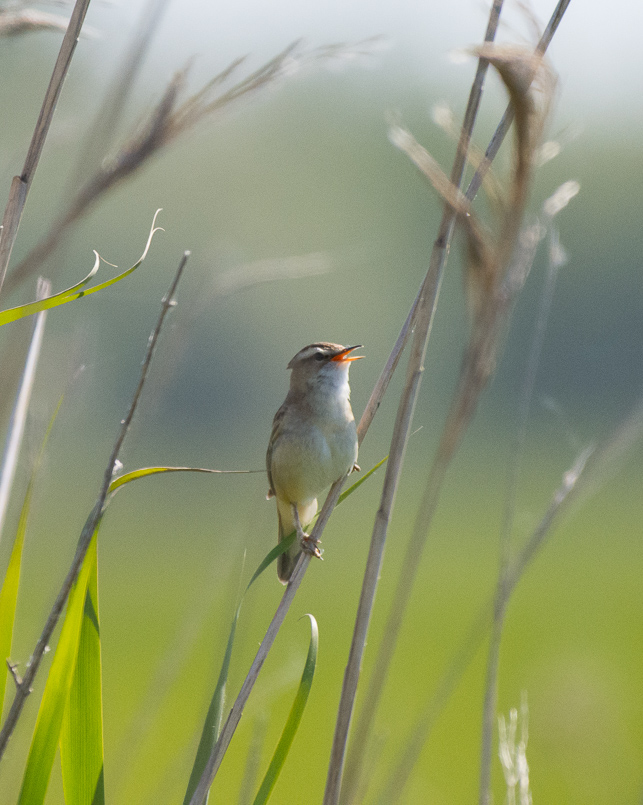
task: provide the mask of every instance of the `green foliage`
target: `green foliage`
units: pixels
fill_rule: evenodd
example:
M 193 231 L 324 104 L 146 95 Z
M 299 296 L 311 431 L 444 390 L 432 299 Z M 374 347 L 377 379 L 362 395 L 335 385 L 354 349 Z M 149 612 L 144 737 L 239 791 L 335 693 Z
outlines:
M 204 724 L 194 764 L 192 769 L 183 803 L 183 805 L 188 805 L 197 787 L 213 748 L 220 733 L 223 709 L 225 701 L 225 692 L 238 620 L 240 615 L 242 603 L 246 593 L 263 572 L 283 553 L 290 548 L 296 538 L 294 531 L 270 551 L 262 561 L 253 575 L 246 588 L 237 607 L 232 622 L 222 665 Z
M 59 306 L 104 289 L 117 283 L 131 274 L 141 265 L 147 255 L 154 234 L 161 228 L 154 226 L 159 211 L 155 214 L 152 226 L 145 249 L 140 259 L 130 268 L 115 277 L 91 288 L 84 288 L 98 270 L 101 258 L 95 250 L 95 261 L 92 270 L 79 282 L 67 289 L 44 299 L 16 307 L 0 311 L 0 326 L 51 308 Z
M 253 805 L 263 805 L 267 802 L 280 774 L 300 723 L 309 695 L 315 671 L 318 649 L 318 627 L 314 616 L 308 614 L 311 626 L 311 637 L 306 661 L 298 689 L 287 721 L 268 769 L 255 799 Z
M 8 566 L 0 594 L 0 658 L 5 659 L 11 658 L 11 649 L 18 591 L 19 587 L 23 547 L 27 521 L 32 495 L 33 484 L 31 479 L 26 493 Z M 1 714 L 6 689 L 7 673 L 6 668 L 0 668 L 0 712 Z
M 90 579 L 95 572 L 96 558 L 97 526 L 84 562 L 70 595 L 60 636 L 41 702 L 22 785 L 18 805 L 40 805 L 44 800 L 60 736 L 64 715 L 68 702 L 78 653 L 85 610 L 86 596 Z
M 22 559 L 22 553 L 36 475 L 41 465 L 47 443 L 55 420 L 62 404 L 61 397 L 51 418 L 41 446 L 38 458 L 34 463 L 21 510 L 18 526 L 7 569 L 0 594 L 0 662 L 11 657 L 12 640 L 20 578 Z M 7 676 L 3 669 L 0 669 L 0 716 L 3 708 Z
M 76 665 L 61 733 L 60 745 L 64 792 L 66 805 L 104 805 L 105 800 L 103 770 L 104 760 L 103 743 L 101 658 L 100 632 L 98 610 L 96 545 L 94 539 L 92 551 L 94 555 L 89 559 L 92 569 L 86 593 Z

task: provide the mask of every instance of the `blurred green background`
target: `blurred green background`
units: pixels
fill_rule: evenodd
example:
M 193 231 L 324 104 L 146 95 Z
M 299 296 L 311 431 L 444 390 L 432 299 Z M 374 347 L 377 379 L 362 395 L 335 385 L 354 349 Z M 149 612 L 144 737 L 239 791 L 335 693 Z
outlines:
M 232 9 L 188 0 L 170 3 L 119 126 L 121 140 L 157 101 L 174 71 L 193 58 L 189 81 L 193 92 L 234 58 L 249 52 L 248 71 L 302 35 L 311 47 L 384 35 L 368 57 L 305 68 L 199 127 L 166 150 L 89 214 L 44 271 L 60 290 L 88 273 L 95 250 L 124 269 L 139 258 L 156 208 L 161 226 L 145 265 L 123 284 L 50 313 L 22 467 L 0 557 L 5 562 L 31 460 L 59 394 L 66 392 L 39 484 L 27 545 L 13 661 L 25 664 L 71 558 L 78 534 L 95 498 L 110 450 L 136 383 L 146 341 L 183 250 L 193 252 L 122 459 L 126 469 L 159 464 L 262 470 L 272 417 L 288 387 L 287 361 L 305 344 L 320 339 L 364 344 L 367 359 L 352 367 L 353 408 L 359 417 L 423 277 L 440 216 L 437 199 L 387 138 L 387 115 L 396 113 L 448 172 L 455 147 L 430 119 L 433 105 L 446 100 L 461 116 L 475 63 L 452 64 L 448 53 L 481 40 L 486 11 L 468 0 L 443 4 L 238 4 Z M 633 406 L 641 391 L 643 328 L 642 235 L 641 57 L 632 37 L 643 12 L 631 2 L 616 20 L 606 20 L 599 2 L 572 4 L 551 50 L 560 78 L 558 103 L 546 136 L 562 143 L 562 154 L 539 170 L 529 215 L 565 180 L 579 180 L 582 190 L 557 221 L 569 261 L 559 277 L 537 381 L 517 502 L 516 545 L 527 539 L 580 448 L 607 437 Z M 100 553 L 107 795 L 113 803 L 175 803 L 181 800 L 239 591 L 277 537 L 274 504 L 265 502 L 265 475 L 176 477 L 141 481 L 117 495 L 101 530 Z M 535 803 L 639 803 L 643 784 L 643 646 L 641 446 L 637 447 L 594 496 L 557 527 L 510 604 L 501 657 L 499 707 L 506 714 L 526 690 L 530 707 L 529 762 Z M 451 472 L 424 557 L 377 726 L 383 769 L 387 769 L 471 622 L 493 589 L 519 392 L 543 284 L 545 256 L 542 248 L 516 310 L 502 361 Z M 325 562 L 313 564 L 260 678 L 213 790 L 212 802 L 238 802 L 249 754 L 259 744 L 262 775 L 288 712 L 307 648 L 306 611 L 320 622 L 320 659 L 308 709 L 272 802 L 297 804 L 321 801 L 335 715 L 372 524 L 383 477 L 381 472 L 335 513 L 324 537 Z M 70 70 L 14 250 L 13 265 L 39 240 L 63 205 L 80 145 L 131 40 L 145 4 L 93 5 Z M 466 330 L 457 244 L 449 261 L 389 540 L 364 671 L 368 674 L 392 588 L 457 374 Z M 476 796 L 485 654 L 480 651 L 442 715 L 404 796 L 405 803 L 470 803 Z M 1 41 L 0 173 L 3 207 L 12 175 L 20 172 L 61 36 L 43 32 Z M 235 695 L 283 590 L 271 572 L 252 589 L 242 612 L 229 692 Z M 39 700 L 34 694 L 0 772 L 0 802 L 14 802 Z M 396 377 L 362 448 L 360 463 L 366 469 L 387 453 L 402 376 Z M 30 324 L 21 322 L 0 332 L 0 369 L 8 385 L 13 362 L 25 353 Z M 493 76 L 485 93 L 477 141 L 484 148 L 506 101 Z M 225 281 L 264 266 L 297 273 L 221 296 Z M 503 40 L 528 40 L 531 24 L 514 8 L 500 34 Z M 3 308 L 34 297 L 32 281 L 1 302 Z M 503 799 L 501 766 L 494 760 L 495 801 Z M 63 801 L 56 771 L 48 802 Z M 552 8 L 542 0 L 534 11 L 545 22 Z M 496 168 L 502 178 L 509 162 L 504 152 Z

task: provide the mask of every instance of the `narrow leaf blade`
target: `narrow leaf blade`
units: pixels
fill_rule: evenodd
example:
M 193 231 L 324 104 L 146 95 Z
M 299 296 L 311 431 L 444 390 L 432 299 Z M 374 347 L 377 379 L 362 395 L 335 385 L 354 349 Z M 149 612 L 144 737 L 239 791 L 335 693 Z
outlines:
M 356 490 L 371 476 L 388 460 L 388 456 L 385 456 L 358 480 L 347 489 L 341 493 L 338 499 L 337 506 L 341 503 Z
M 42 461 L 47 443 L 54 423 L 63 401 L 61 397 L 50 420 L 42 442 L 38 456 L 33 466 L 21 510 L 18 526 L 7 569 L 0 594 L 0 664 L 0 716 L 2 712 L 6 690 L 7 673 L 4 667 L 5 661 L 10 661 L 12 646 L 12 640 L 20 578 L 22 553 L 35 480 Z
M 32 484 L 30 483 L 25 497 L 15 538 L 8 566 L 0 595 L 0 661 L 2 665 L 0 669 L 0 713 L 1 715 L 6 689 L 7 669 L 4 663 L 10 659 L 11 654 L 12 640 L 20 578 L 22 553 L 25 533 L 32 492 Z
M 81 629 L 76 666 L 62 728 L 60 743 L 64 793 L 66 805 L 105 805 L 103 770 L 104 759 L 103 744 L 101 661 L 101 650 L 98 611 L 96 541 L 90 549 L 95 556 L 88 559 L 93 565 L 86 594 Z
M 279 555 L 288 549 L 296 537 L 295 532 L 289 537 L 283 540 L 266 555 L 251 578 L 240 601 L 233 618 L 222 665 L 202 731 L 195 759 L 184 798 L 183 805 L 189 804 L 201 778 L 203 772 L 220 731 L 225 698 L 225 691 L 238 620 L 245 595 L 256 580 L 272 563 Z
M 87 282 L 93 277 L 97 270 L 101 259 L 95 251 L 96 259 L 91 272 L 78 283 L 67 289 L 44 299 L 16 307 L 0 311 L 0 326 L 51 308 L 59 306 L 104 289 L 124 279 L 136 270 L 143 263 L 153 236 L 160 228 L 155 227 L 154 222 L 145 250 L 140 259 L 130 268 L 115 277 L 88 289 L 83 288 Z
M 93 563 L 91 556 L 95 561 L 95 549 L 91 545 L 69 599 L 66 614 L 40 706 L 22 785 L 18 805 L 43 805 L 55 756 L 76 662 L 86 594 Z M 98 526 L 92 538 L 93 543 L 97 541 Z
M 295 736 L 305 709 L 312 684 L 315 672 L 318 649 L 318 628 L 316 620 L 313 615 L 307 614 L 311 624 L 311 636 L 307 658 L 299 685 L 289 716 L 274 754 L 261 786 L 254 801 L 253 805 L 263 805 L 267 802 L 280 774 Z

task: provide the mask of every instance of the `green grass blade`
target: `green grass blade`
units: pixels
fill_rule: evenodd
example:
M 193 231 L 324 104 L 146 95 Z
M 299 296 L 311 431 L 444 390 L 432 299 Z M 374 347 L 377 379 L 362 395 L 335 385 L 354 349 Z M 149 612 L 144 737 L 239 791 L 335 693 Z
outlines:
M 96 556 L 95 547 L 98 530 L 97 526 L 77 580 L 71 591 L 60 636 L 40 706 L 22 785 L 18 805 L 41 805 L 44 800 L 55 756 L 76 663 L 87 590 Z
M 281 540 L 266 556 L 256 570 L 246 588 L 234 616 L 220 673 L 204 724 L 195 760 L 189 781 L 183 805 L 188 805 L 197 786 L 220 731 L 225 697 L 225 690 L 236 629 L 243 598 L 257 578 L 274 562 L 277 557 L 289 549 L 296 538 L 295 531 L 286 538 Z M 350 495 L 386 461 L 385 457 L 339 497 L 340 502 Z
M 60 743 L 64 793 L 66 805 L 105 805 L 103 770 L 104 757 L 103 749 L 102 696 L 101 671 L 101 652 L 98 610 L 96 540 L 90 548 L 92 555 L 85 560 L 90 563 L 92 568 L 86 593 L 76 665 L 61 732 Z
M 295 533 L 283 540 L 269 552 L 260 564 L 249 582 L 240 601 L 233 618 L 222 665 L 205 721 L 195 759 L 184 798 L 183 805 L 188 805 L 197 787 L 207 762 L 220 731 L 225 698 L 225 691 L 237 625 L 245 595 L 256 580 L 276 558 L 288 549 L 296 537 Z
M 13 308 L 0 311 L 0 326 L 34 314 L 41 311 L 65 304 L 104 289 L 120 281 L 135 271 L 142 263 L 147 255 L 153 235 L 160 229 L 154 225 L 159 211 L 157 211 L 154 220 L 143 255 L 133 266 L 115 277 L 86 290 L 84 287 L 94 275 L 98 269 L 100 262 L 100 258 L 97 252 L 93 252 L 96 256 L 95 262 L 91 272 L 77 284 L 65 290 L 44 299 Z
M 308 614 L 311 625 L 311 636 L 307 658 L 297 692 L 290 713 L 268 769 L 255 799 L 253 805 L 265 805 L 269 798 L 284 764 L 304 712 L 312 684 L 315 671 L 318 649 L 318 627 L 314 616 Z
M 194 467 L 168 466 L 155 466 L 143 468 L 125 473 L 119 476 L 112 481 L 109 488 L 109 492 L 113 493 L 126 484 L 138 479 L 159 474 L 181 472 L 191 472 L 211 474 L 248 474 L 253 471 L 247 470 L 222 470 Z
M 371 476 L 388 460 L 388 456 L 386 456 L 381 460 L 347 489 L 341 493 L 338 499 L 337 506 L 341 503 L 366 481 Z
M 206 717 L 195 759 L 182 805 L 189 805 L 220 731 L 225 697 L 225 688 L 227 681 L 231 656 L 240 609 L 238 608 L 233 619 L 222 666 Z
M 0 661 L 2 665 L 0 669 L 0 714 L 1 714 L 6 690 L 7 672 L 5 661 L 9 660 L 11 655 L 12 639 L 20 577 L 22 552 L 27 521 L 32 495 L 32 482 L 30 481 L 25 497 L 15 538 L 8 566 L 0 594 Z
M 12 640 L 21 569 L 22 552 L 36 475 L 41 465 L 45 450 L 53 425 L 61 406 L 63 398 L 61 397 L 51 418 L 44 436 L 37 459 L 34 463 L 25 495 L 20 515 L 18 526 L 7 569 L 0 594 L 0 664 L 0 716 L 2 712 L 6 687 L 7 674 L 4 663 L 10 659 L 12 646 Z

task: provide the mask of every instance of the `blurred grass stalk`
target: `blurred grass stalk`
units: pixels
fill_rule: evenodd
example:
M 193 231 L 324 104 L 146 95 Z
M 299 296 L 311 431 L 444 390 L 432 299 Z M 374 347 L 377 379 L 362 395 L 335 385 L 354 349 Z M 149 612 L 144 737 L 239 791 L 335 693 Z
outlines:
M 21 448 L 25 425 L 43 340 L 47 311 L 41 311 L 35 318 L 31 341 L 19 389 L 9 424 L 5 450 L 0 471 L 0 540 L 1 540 L 12 488 Z M 51 285 L 48 280 L 41 279 L 38 283 L 36 298 L 41 300 L 51 294 Z
M 74 53 L 90 0 L 76 0 L 75 4 L 43 102 L 21 175 L 13 178 L 8 201 L 5 209 L 0 236 L 0 291 L 1 291 L 27 197 L 44 145 L 62 87 Z
M 339 44 L 305 50 L 297 40 L 255 70 L 239 78 L 240 68 L 246 63 L 246 57 L 238 57 L 194 94 L 184 98 L 188 75 L 188 66 L 177 72 L 167 86 L 160 100 L 147 117 L 139 121 L 132 136 L 124 139 L 112 153 L 101 153 L 99 159 L 89 159 L 91 143 L 86 146 L 82 164 L 98 162 L 98 166 L 89 177 L 73 184 L 79 188 L 47 232 L 6 278 L 5 289 L 9 293 L 38 270 L 44 260 L 53 254 L 68 233 L 106 194 L 123 181 L 131 179 L 156 155 L 193 129 L 206 118 L 225 111 L 233 104 L 295 73 L 302 67 L 341 58 L 350 53 L 368 54 L 373 43 L 367 40 L 353 45 Z M 129 80 L 122 79 L 122 85 L 117 81 L 97 119 L 96 126 L 111 112 L 121 108 L 130 85 Z M 133 57 L 126 60 L 125 68 L 134 74 Z M 23 182 L 16 184 L 15 193 L 22 192 Z M 139 41 L 144 35 L 144 30 L 134 41 Z M 153 19 L 161 12 L 156 7 Z M 237 80 L 230 86 L 231 79 Z
M 352 802 L 360 783 L 362 765 L 367 752 L 368 739 L 407 607 L 414 580 L 447 469 L 477 406 L 480 395 L 495 367 L 496 357 L 511 306 L 526 277 L 527 267 L 519 264 L 511 266 L 531 179 L 532 161 L 548 109 L 551 85 L 539 116 L 528 88 L 540 69 L 540 79 L 547 85 L 552 81 L 542 70 L 542 57 L 568 5 L 567 1 L 559 3 L 533 55 L 519 50 L 496 49 L 488 43 L 477 51 L 482 61 L 491 60 L 506 85 L 511 100 L 487 152 L 465 195 L 458 190 L 461 179 L 453 170 L 451 181 L 442 175 L 432 159 L 406 131 L 394 126 L 392 137 L 424 173 L 445 201 L 445 213 L 431 261 L 445 260 L 456 217 L 464 226 L 467 239 L 469 266 L 466 281 L 473 321 L 470 344 L 467 348 L 458 385 L 407 549 L 362 709 L 351 743 L 342 802 Z M 392 486 L 389 506 L 381 505 L 377 515 L 382 524 L 379 530 L 376 521 L 340 705 L 324 805 L 336 805 L 339 801 L 345 750 L 367 632 L 394 495 Z M 470 205 L 490 164 L 489 157 L 495 155 L 510 124 L 516 120 L 516 144 L 513 176 L 497 241 L 491 244 L 471 212 Z M 421 372 L 424 355 L 415 365 L 411 359 L 407 383 L 413 383 L 412 371 Z M 393 473 L 396 463 L 390 460 L 387 473 Z M 423 334 L 427 339 L 431 330 L 429 325 Z M 385 505 L 386 483 L 381 502 Z M 471 136 L 465 127 L 466 141 Z M 418 341 L 418 326 L 414 344 Z
M 538 367 L 559 270 L 566 261 L 565 253 L 560 246 L 553 218 L 579 190 L 577 183 L 567 182 L 543 205 L 542 225 L 543 233 L 549 235 L 548 264 L 530 351 L 526 363 L 525 374 L 518 406 L 515 440 L 512 457 L 509 463 L 504 518 L 500 534 L 498 579 L 493 611 L 492 630 L 488 654 L 482 720 L 479 805 L 488 805 L 491 801 L 491 772 L 493 733 L 496 718 L 500 649 L 505 617 L 511 593 L 507 586 L 511 563 L 511 537 L 514 526 L 518 488 L 524 454 L 528 421 Z M 539 239 L 538 234 L 533 240 Z
M 397 412 L 380 505 L 378 509 L 372 535 L 349 655 L 339 705 L 324 796 L 324 805 L 338 805 L 342 791 L 343 775 L 348 737 L 376 591 L 380 575 L 389 522 L 391 517 L 422 376 L 425 357 L 447 257 L 456 222 L 456 210 L 446 202 L 428 270 L 420 294 L 413 319 L 415 330 L 407 372 L 407 378 Z M 478 64 L 468 101 L 450 180 L 453 188 L 459 188 L 463 178 L 470 141 L 481 98 L 488 62 L 481 58 Z M 484 40 L 492 41 L 495 37 L 502 6 L 502 0 L 494 0 Z M 357 784 L 357 774 L 348 780 L 350 798 L 350 787 Z

